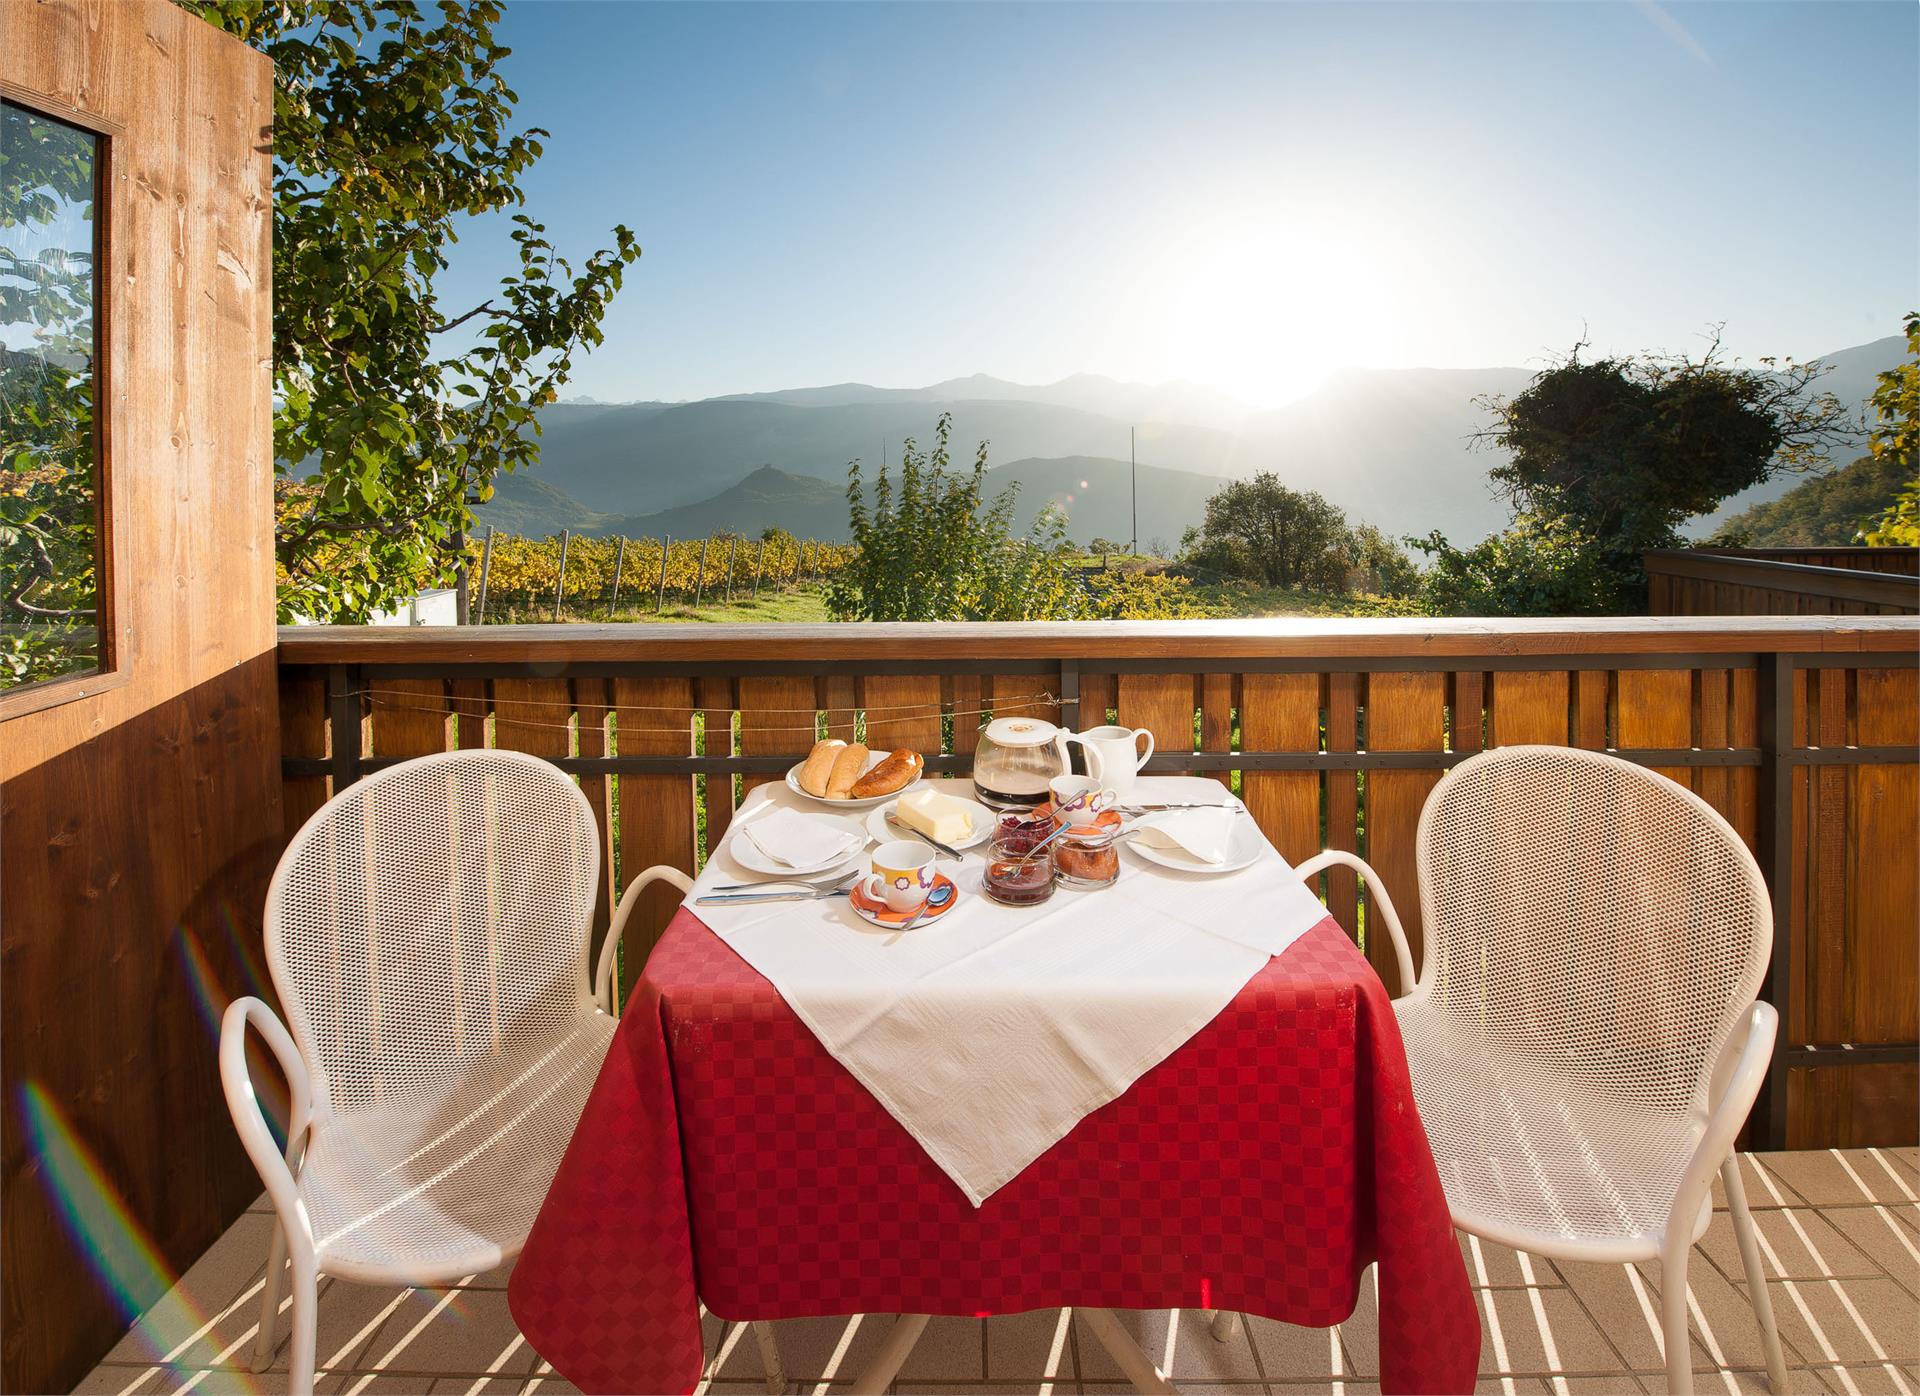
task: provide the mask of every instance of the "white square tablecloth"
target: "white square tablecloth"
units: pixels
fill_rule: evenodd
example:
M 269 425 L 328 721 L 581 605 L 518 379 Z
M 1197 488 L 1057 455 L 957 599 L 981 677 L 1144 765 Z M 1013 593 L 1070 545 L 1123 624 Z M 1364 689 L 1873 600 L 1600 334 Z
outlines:
M 1157 866 L 1129 851 L 1116 884 L 1096 891 L 1061 888 L 1038 908 L 1003 908 L 981 892 L 984 845 L 937 865 L 960 889 L 953 910 L 902 935 L 866 923 L 843 896 L 822 901 L 692 906 L 696 915 L 770 982 L 825 1046 L 901 1123 L 977 1206 L 1073 1128 L 1083 1116 L 1116 1097 L 1214 1017 L 1262 966 L 1325 916 L 1325 909 L 1270 844 L 1256 864 L 1229 874 L 1187 874 Z M 1140 781 L 1138 799 L 1227 800 L 1222 784 L 1199 777 L 1152 777 Z M 752 877 L 723 850 L 711 857 L 691 895 Z M 752 791 L 735 820 L 752 819 L 766 801 L 818 809 L 779 784 Z

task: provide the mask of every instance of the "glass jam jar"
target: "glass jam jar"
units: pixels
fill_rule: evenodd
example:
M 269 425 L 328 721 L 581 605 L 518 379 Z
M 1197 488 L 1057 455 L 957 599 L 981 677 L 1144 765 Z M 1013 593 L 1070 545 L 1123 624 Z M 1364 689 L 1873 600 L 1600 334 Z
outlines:
M 997 817 L 995 839 L 1006 841 L 1009 851 L 1025 853 L 1054 832 L 1055 822 L 1045 810 L 1029 806 L 1015 806 L 1002 811 Z
M 1012 906 L 1033 906 L 1045 901 L 1053 895 L 1055 878 L 1054 843 L 1036 851 L 1036 845 L 1053 829 L 1050 821 L 1040 821 L 1040 831 L 1036 833 L 1019 826 L 1009 829 L 1004 821 L 988 844 L 982 886 L 987 896 L 1002 904 Z
M 1097 888 L 1111 885 L 1119 877 L 1120 861 L 1116 845 L 1119 825 L 1108 826 L 1092 825 L 1083 830 L 1069 829 L 1046 852 L 1053 852 L 1056 879 L 1062 885 L 1073 888 Z

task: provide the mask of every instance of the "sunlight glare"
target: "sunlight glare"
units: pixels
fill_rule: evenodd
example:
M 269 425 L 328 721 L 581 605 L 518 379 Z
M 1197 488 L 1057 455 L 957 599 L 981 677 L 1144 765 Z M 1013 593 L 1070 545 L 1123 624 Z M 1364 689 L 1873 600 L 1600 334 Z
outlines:
M 1217 385 L 1255 406 L 1272 406 L 1311 391 L 1333 367 L 1374 362 L 1392 341 L 1386 278 L 1373 241 L 1357 228 L 1296 216 L 1214 223 L 1181 242 L 1166 275 L 1165 350 L 1167 362 L 1180 377 Z

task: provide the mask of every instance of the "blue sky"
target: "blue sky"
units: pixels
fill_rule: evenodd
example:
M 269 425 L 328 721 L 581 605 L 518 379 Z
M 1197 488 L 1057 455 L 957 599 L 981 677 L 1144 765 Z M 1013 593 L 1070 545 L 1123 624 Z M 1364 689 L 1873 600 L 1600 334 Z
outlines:
M 604 398 L 677 398 L 852 380 L 907 387 L 976 371 L 1036 383 L 1084 371 L 1152 381 L 1189 377 L 1265 405 L 1300 395 L 1333 368 L 1528 364 L 1586 334 L 1599 350 L 1693 349 L 1716 321 L 1734 353 L 1810 355 L 1890 334 L 1920 295 L 1920 8 L 1908 3 L 1056 5 L 657 5 L 510 0 L 502 34 L 522 122 L 549 128 L 548 154 L 527 180 L 531 208 L 564 249 L 585 255 L 625 221 L 646 249 L 572 391 Z M 498 229 L 474 228 L 456 251 L 445 303 L 463 303 L 503 266 Z

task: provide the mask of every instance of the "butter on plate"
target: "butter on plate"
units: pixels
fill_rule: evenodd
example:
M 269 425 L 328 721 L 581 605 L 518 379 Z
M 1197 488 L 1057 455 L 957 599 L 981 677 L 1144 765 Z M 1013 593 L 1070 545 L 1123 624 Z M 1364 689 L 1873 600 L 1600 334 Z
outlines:
M 932 789 L 920 787 L 904 793 L 898 801 L 896 815 L 901 822 L 937 841 L 951 845 L 967 840 L 973 833 L 973 822 L 968 803 Z

